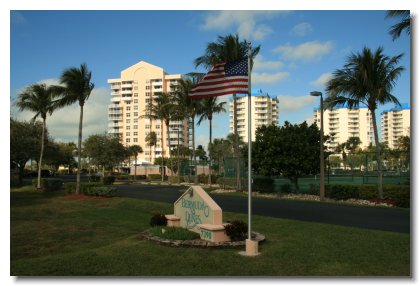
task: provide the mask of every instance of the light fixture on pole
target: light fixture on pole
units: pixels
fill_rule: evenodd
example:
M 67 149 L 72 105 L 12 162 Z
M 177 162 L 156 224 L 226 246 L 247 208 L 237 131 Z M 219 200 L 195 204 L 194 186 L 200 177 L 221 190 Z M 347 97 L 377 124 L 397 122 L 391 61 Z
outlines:
M 324 176 L 325 178 L 324 171 L 324 149 L 323 128 L 323 111 L 324 113 L 323 106 L 323 97 L 321 92 L 317 91 L 314 91 L 310 92 L 311 97 L 312 96 L 320 96 L 320 200 L 323 201 L 325 197 L 325 187 Z

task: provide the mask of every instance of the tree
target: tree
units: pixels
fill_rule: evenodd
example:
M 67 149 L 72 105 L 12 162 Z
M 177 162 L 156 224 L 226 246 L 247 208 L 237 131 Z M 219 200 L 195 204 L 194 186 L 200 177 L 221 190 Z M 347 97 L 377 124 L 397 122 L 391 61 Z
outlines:
M 84 63 L 78 68 L 74 67 L 66 69 L 62 74 L 60 78 L 60 83 L 65 85 L 62 91 L 62 96 L 59 102 L 59 106 L 67 106 L 73 104 L 78 101 L 80 108 L 79 127 L 78 132 L 78 154 L 77 169 L 76 190 L 76 194 L 80 194 L 80 180 L 81 164 L 82 142 L 83 111 L 84 105 L 88 99 L 91 93 L 94 88 L 94 85 L 91 81 L 92 74 L 88 69 L 86 64 Z
M 31 159 L 35 157 L 34 156 L 40 149 L 40 144 L 39 135 L 43 129 L 43 125 L 40 121 L 32 122 L 22 122 L 10 119 L 10 153 L 11 167 L 16 167 L 19 172 L 19 184 L 22 184 L 22 180 L 26 163 Z
M 199 79 L 203 74 L 191 74 L 190 72 L 187 79 L 181 79 L 178 83 L 174 88 L 175 89 L 174 94 L 176 98 L 178 108 L 183 109 L 183 114 L 185 114 L 184 118 L 188 118 L 191 120 L 192 136 L 192 153 L 195 154 L 195 118 L 198 114 L 200 103 L 200 99 L 194 98 L 189 97 L 189 94 L 193 86 L 197 83 Z M 194 155 L 195 169 L 196 167 L 196 159 Z M 194 171 L 197 173 L 197 170 Z
M 42 163 L 44 152 L 45 143 L 46 121 L 47 115 L 51 115 L 58 107 L 56 103 L 56 99 L 59 94 L 59 90 L 54 86 L 48 86 L 44 84 L 33 84 L 28 87 L 19 95 L 17 103 L 16 103 L 20 110 L 20 111 L 27 110 L 34 112 L 35 114 L 32 119 L 34 122 L 39 115 L 42 119 L 41 143 L 41 147 L 40 154 L 38 164 L 38 168 L 37 189 L 41 189 L 41 173 Z
M 401 20 L 390 28 L 389 33 L 392 37 L 393 41 L 400 37 L 401 33 L 405 30 L 408 35 L 410 35 L 410 24 L 411 26 L 410 11 L 408 10 L 388 10 L 386 14 L 386 18 L 401 18 Z
M 170 142 L 169 125 L 171 120 L 176 119 L 175 113 L 177 108 L 175 100 L 169 93 L 156 93 L 154 97 L 152 102 L 150 102 L 147 106 L 145 111 L 145 115 L 141 116 L 142 117 L 157 120 L 161 120 L 161 122 L 165 124 L 166 128 L 167 140 L 167 146 L 170 151 Z M 162 150 L 162 157 L 164 157 L 164 141 L 163 134 L 161 138 Z M 164 167 L 162 164 L 162 182 L 164 179 Z M 164 159 L 161 163 L 163 164 Z
M 157 142 L 157 136 L 156 132 L 152 131 L 146 135 L 145 141 L 147 144 L 147 145 L 151 147 L 156 146 Z M 152 154 L 154 154 L 154 150 L 153 149 L 150 153 L 150 158 L 152 161 Z M 147 165 L 146 167 L 146 177 L 147 175 Z
M 91 158 L 92 162 L 98 166 L 102 166 L 103 169 L 112 171 L 114 167 L 119 165 L 123 161 L 127 158 L 128 153 L 127 150 L 121 142 L 119 137 L 111 134 L 103 133 L 105 134 L 100 134 L 90 135 L 84 142 L 84 152 L 87 156 Z
M 143 150 L 141 146 L 137 145 L 132 145 L 128 147 L 128 153 L 129 153 L 131 157 L 132 154 L 135 158 L 135 162 L 134 167 L 135 168 L 134 175 L 134 180 L 136 180 L 137 160 L 138 155 L 139 153 L 143 153 Z
M 216 138 L 210 146 L 209 151 L 211 157 L 217 159 L 217 167 L 218 173 L 220 176 L 222 163 L 223 162 L 225 158 L 232 154 L 232 151 L 233 147 L 232 142 L 226 139 L 220 138 Z
M 299 189 L 298 179 L 305 174 L 318 174 L 320 165 L 319 149 L 320 143 L 320 132 L 318 128 L 315 124 L 308 126 L 306 121 L 300 124 L 293 125 L 286 121 L 282 127 L 274 126 L 276 125 L 262 126 L 256 130 L 256 137 L 252 153 L 253 167 L 258 174 L 268 176 L 278 171 L 284 176 L 288 178 L 294 184 L 296 189 Z
M 209 121 L 209 149 L 212 141 L 212 123 L 213 115 L 216 114 L 223 112 L 227 112 L 224 106 L 227 102 L 218 102 L 217 97 L 209 97 L 203 99 L 199 108 L 199 116 L 198 125 L 200 125 L 203 120 L 206 119 Z M 211 157 L 210 155 L 209 166 L 209 184 L 211 184 Z
M 378 106 L 387 103 L 392 102 L 400 106 L 400 104 L 397 98 L 391 94 L 392 89 L 395 85 L 397 80 L 404 68 L 397 65 L 404 54 L 393 57 L 385 56 L 381 47 L 373 53 L 369 48 L 365 47 L 361 53 L 353 54 L 349 56 L 343 68 L 337 70 L 333 73 L 333 77 L 327 84 L 328 97 L 325 101 L 326 108 L 331 108 L 339 104 L 347 104 L 349 108 L 358 108 L 360 104 L 366 105 L 371 114 L 376 148 L 376 154 L 378 165 L 378 197 L 383 200 L 382 171 L 381 149 L 379 143 L 377 125 L 375 112 Z
M 196 67 L 203 66 L 209 70 L 211 69 L 213 65 L 222 62 L 236 61 L 248 57 L 248 52 L 249 48 L 247 40 L 240 41 L 237 34 L 233 35 L 231 34 L 226 36 L 218 36 L 217 41 L 213 42 L 207 44 L 206 50 L 204 55 L 196 58 L 194 62 Z M 237 185 L 238 189 L 241 189 L 240 171 L 240 152 L 238 144 L 239 140 L 235 140 L 234 148 L 236 160 Z M 233 115 L 234 137 L 239 138 L 237 130 L 237 99 L 236 94 L 233 94 L 233 98 L 234 116 Z M 251 71 L 252 69 L 254 59 L 260 51 L 260 46 L 251 49 Z

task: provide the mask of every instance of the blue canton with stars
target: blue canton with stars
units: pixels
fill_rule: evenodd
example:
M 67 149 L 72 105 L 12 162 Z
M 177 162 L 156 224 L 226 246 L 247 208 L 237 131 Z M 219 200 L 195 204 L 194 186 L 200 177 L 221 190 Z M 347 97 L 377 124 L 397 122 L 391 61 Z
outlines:
M 242 60 L 225 63 L 225 74 L 228 76 L 247 76 L 248 74 L 248 59 L 244 59 Z

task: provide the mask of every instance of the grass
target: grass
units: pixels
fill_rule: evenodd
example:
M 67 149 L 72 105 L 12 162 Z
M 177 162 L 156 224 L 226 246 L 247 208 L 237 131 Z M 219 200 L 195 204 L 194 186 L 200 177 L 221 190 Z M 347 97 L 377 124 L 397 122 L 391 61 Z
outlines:
M 252 258 L 240 256 L 237 249 L 213 249 L 179 248 L 163 246 L 139 237 L 140 232 L 150 228 L 149 223 L 151 216 L 156 213 L 173 213 L 173 205 L 169 204 L 125 198 L 114 198 L 101 200 L 91 199 L 74 199 L 66 198 L 64 192 L 48 193 L 37 193 L 30 186 L 11 190 L 11 258 L 10 275 L 15 276 L 410 276 L 410 234 L 405 234 L 361 229 L 256 216 L 253 216 L 253 230 L 265 235 L 267 240 L 259 245 L 261 255 Z M 247 220 L 247 214 L 224 213 L 224 220 Z

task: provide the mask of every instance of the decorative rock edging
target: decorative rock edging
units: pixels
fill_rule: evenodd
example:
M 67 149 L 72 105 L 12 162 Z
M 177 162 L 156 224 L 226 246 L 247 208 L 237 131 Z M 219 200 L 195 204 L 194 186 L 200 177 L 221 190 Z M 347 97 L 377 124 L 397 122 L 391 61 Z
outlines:
M 148 240 L 156 242 L 159 244 L 164 245 L 175 247 L 197 247 L 201 248 L 212 247 L 223 248 L 234 247 L 245 246 L 245 241 L 220 242 L 216 243 L 199 239 L 189 240 L 173 240 L 154 236 L 147 231 L 145 231 L 140 234 L 140 236 Z M 265 240 L 265 236 L 261 234 L 256 232 L 252 232 L 252 238 L 256 241 L 261 242 Z

